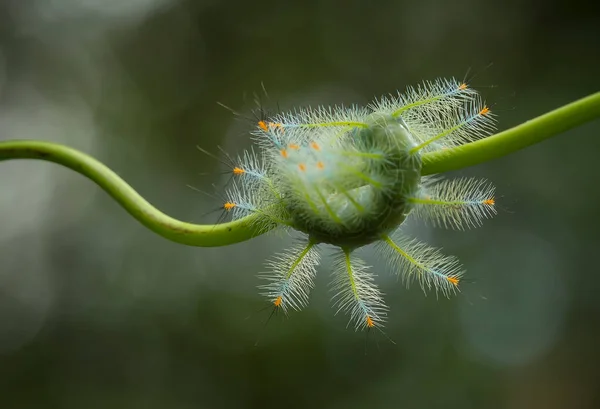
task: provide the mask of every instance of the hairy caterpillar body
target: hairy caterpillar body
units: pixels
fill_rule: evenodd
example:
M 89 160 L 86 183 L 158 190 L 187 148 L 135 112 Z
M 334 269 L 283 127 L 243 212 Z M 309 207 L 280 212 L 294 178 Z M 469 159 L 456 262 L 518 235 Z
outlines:
M 259 275 L 266 283 L 260 286 L 263 295 L 277 308 L 298 310 L 307 305 L 320 258 L 318 249 L 321 244 L 329 244 L 340 248 L 333 271 L 332 288 L 334 309 L 347 313 L 356 329 L 381 327 L 386 318 L 387 308 L 370 268 L 354 254 L 355 249 L 374 243 L 378 251 L 388 260 L 391 270 L 408 284 L 416 279 L 424 289 L 433 289 L 447 296 L 457 291 L 463 271 L 457 259 L 419 242 L 402 237 L 400 226 L 410 214 L 439 226 L 461 229 L 479 226 L 483 220 L 495 214 L 494 187 L 485 181 L 471 179 L 447 180 L 421 176 L 422 153 L 454 147 L 487 135 L 493 130 L 494 118 L 477 93 L 464 83 L 453 80 L 435 80 L 407 90 L 404 94 L 382 98 L 367 107 L 302 109 L 260 120 L 252 133 L 259 149 L 245 152 L 231 171 L 236 180 L 227 192 L 227 200 L 223 207 L 235 219 L 254 213 L 258 229 L 276 226 L 305 233 L 306 239 L 287 251 L 278 254 L 267 262 L 267 271 Z
M 421 164 L 419 155 L 411 156 L 408 152 L 413 144 L 405 127 L 397 121 L 383 115 L 375 114 L 365 118 L 366 126 L 340 135 L 327 135 L 311 133 L 305 136 L 316 140 L 308 140 L 293 144 L 295 149 L 284 157 L 280 153 L 277 158 L 284 205 L 296 229 L 306 233 L 311 241 L 331 244 L 341 247 L 355 248 L 378 240 L 382 234 L 394 229 L 404 220 L 410 209 L 405 197 L 416 191 L 419 179 Z

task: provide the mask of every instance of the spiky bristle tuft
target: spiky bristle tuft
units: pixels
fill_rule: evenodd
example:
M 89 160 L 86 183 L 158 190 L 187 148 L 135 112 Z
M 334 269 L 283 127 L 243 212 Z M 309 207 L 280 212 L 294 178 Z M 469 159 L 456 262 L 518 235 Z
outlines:
M 414 239 L 406 238 L 398 232 L 393 239 L 386 235 L 382 236 L 382 241 L 378 244 L 378 248 L 387 260 L 392 271 L 401 278 L 408 287 L 414 281 L 418 282 L 423 290 L 433 290 L 448 297 L 457 291 L 461 277 L 464 273 L 457 258 L 442 254 L 440 250 L 429 246 Z
M 374 327 L 382 327 L 387 314 L 387 308 L 383 300 L 383 296 L 374 281 L 374 274 L 369 271 L 367 265 L 360 259 L 352 254 L 347 249 L 343 249 L 341 253 L 335 257 L 331 289 L 334 294 L 332 299 L 336 314 L 342 311 L 350 316 L 348 325 L 352 324 L 357 330 Z
M 460 230 L 481 226 L 483 220 L 496 215 L 495 202 L 495 187 L 484 179 L 461 178 L 453 180 L 431 181 L 426 180 L 417 195 L 408 199 L 414 205 L 413 214 L 437 227 L 442 227 Z
M 290 249 L 277 255 L 267 262 L 267 266 L 270 271 L 260 274 L 258 277 L 269 282 L 259 287 L 265 297 L 277 307 L 286 312 L 290 309 L 300 310 L 308 304 L 310 291 L 314 286 L 314 277 L 316 273 L 316 267 L 319 262 L 319 255 L 315 243 L 310 242 L 297 245 Z

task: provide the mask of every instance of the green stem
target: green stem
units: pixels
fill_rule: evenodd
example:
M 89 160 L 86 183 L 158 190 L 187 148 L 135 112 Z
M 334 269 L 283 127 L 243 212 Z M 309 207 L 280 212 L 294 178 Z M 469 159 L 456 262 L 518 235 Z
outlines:
M 55 143 L 31 140 L 11 140 L 0 142 L 0 160 L 23 159 L 37 159 L 57 163 L 73 170 L 87 177 L 96 183 L 142 224 L 163 237 L 179 243 L 194 246 L 208 247 L 229 245 L 247 240 L 260 234 L 254 222 L 258 216 L 249 216 L 236 221 L 217 225 L 198 225 L 177 220 L 161 212 L 149 203 L 115 173 L 103 164 L 90 156 L 74 149 Z M 455 148 L 423 155 L 423 175 L 459 169 L 494 159 L 542 141 L 550 137 L 600 117 L 600 93 L 596 93 L 555 110 L 508 130 L 478 141 Z
M 47 142 L 31 140 L 12 140 L 0 142 L 0 161 L 14 159 L 38 159 L 57 163 L 73 170 L 85 176 L 95 182 L 123 207 L 130 214 L 148 228 L 167 239 L 186 245 L 206 247 L 223 246 L 247 240 L 256 235 L 256 230 L 253 226 L 253 222 L 257 216 L 250 216 L 235 222 L 226 223 L 215 225 L 200 225 L 187 223 L 174 219 L 155 208 L 114 172 L 106 166 L 89 155 L 63 145 Z
M 600 92 L 598 92 L 549 112 L 515 127 L 486 138 L 454 148 L 423 155 L 423 174 L 435 174 L 463 168 L 495 159 L 542 141 L 548 138 L 600 117 Z

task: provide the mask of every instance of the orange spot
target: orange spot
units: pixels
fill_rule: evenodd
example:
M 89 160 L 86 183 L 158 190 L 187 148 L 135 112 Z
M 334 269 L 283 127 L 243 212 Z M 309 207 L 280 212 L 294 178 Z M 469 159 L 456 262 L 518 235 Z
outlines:
M 485 116 L 486 115 L 490 112 L 490 109 L 486 106 L 484 106 L 482 110 L 479 113 L 479 115 Z
M 235 207 L 236 207 L 236 204 L 231 202 L 226 202 L 223 206 L 223 208 L 227 211 L 229 211 Z
M 278 128 L 282 131 L 283 131 L 283 125 L 280 123 L 267 122 L 263 120 L 262 120 L 258 122 L 258 124 L 259 128 L 263 130 L 263 131 L 268 133 L 269 129 Z
M 447 280 L 451 283 L 456 286 L 458 286 L 459 283 L 459 279 L 456 277 L 447 277 Z
M 320 146 L 315 142 L 311 142 L 310 146 L 315 150 L 319 151 L 320 150 Z
M 372 328 L 376 325 L 370 316 L 366 316 L 366 324 L 368 328 Z
M 319 161 L 316 165 L 319 170 L 323 170 L 324 169 L 324 165 L 323 162 Z
M 283 125 L 281 123 L 277 123 L 269 122 L 269 124 L 268 124 L 270 128 L 277 128 L 281 131 L 283 131 Z
M 306 169 L 306 165 L 302 163 L 298 165 L 299 169 L 304 172 Z
M 284 158 L 288 158 L 288 154 L 287 150 L 283 149 L 280 152 L 282 157 Z
M 485 201 L 484 199 L 483 204 L 488 205 L 494 205 L 495 203 L 495 199 L 491 198 L 486 200 Z
M 235 167 L 232 172 L 233 172 L 234 175 L 241 175 L 245 173 L 245 170 L 241 168 L 237 167 Z
M 295 150 L 299 150 L 300 148 L 300 146 L 296 144 L 291 144 L 290 143 L 289 148 Z
M 468 87 L 469 86 L 465 83 L 463 83 L 459 85 L 458 89 L 462 91 L 463 90 L 467 89 Z
M 275 306 L 276 307 L 280 307 L 282 302 L 282 297 L 280 296 L 278 296 L 273 303 Z

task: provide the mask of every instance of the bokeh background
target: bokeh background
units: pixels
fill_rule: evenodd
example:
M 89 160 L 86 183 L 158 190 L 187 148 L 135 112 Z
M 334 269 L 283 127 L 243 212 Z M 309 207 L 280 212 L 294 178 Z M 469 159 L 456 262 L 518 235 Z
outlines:
M 499 215 L 479 229 L 466 232 L 431 230 L 418 224 L 408 225 L 409 232 L 460 257 L 472 279 L 451 301 L 424 295 L 416 287 L 407 290 L 383 269 L 378 279 L 391 308 L 386 332 L 395 344 L 380 334 L 355 333 L 330 307 L 328 262 L 321 267 L 310 305 L 305 311 L 267 321 L 269 310 L 255 288 L 265 259 L 286 246 L 290 238 L 269 235 L 225 248 L 193 248 L 171 243 L 143 228 L 89 180 L 56 165 L 32 161 L 13 161 L 0 164 L 0 408 L 40 408 L 444 408 L 600 408 L 600 314 L 598 269 L 600 181 L 597 171 L 600 125 L 597 121 L 504 158 L 452 174 L 486 177 L 497 185 Z M 548 0 L 477 1 L 307 0 L 303 1 L 133 0 L 3 0 L 0 4 L 0 139 L 33 138 L 63 143 L 92 154 L 110 166 L 158 208 L 182 220 L 209 224 L 217 219 L 219 200 L 195 192 L 187 184 L 218 194 L 226 181 L 219 163 L 196 150 L 196 144 L 216 153 L 218 145 L 234 155 L 249 146 L 249 123 L 216 104 L 221 102 L 248 116 L 254 108 L 253 93 L 262 95 L 265 106 L 274 110 L 312 104 L 365 104 L 375 97 L 427 79 L 464 76 L 471 67 L 472 84 L 492 103 L 502 130 L 599 89 L 600 26 L 591 2 Z M 380 262 L 366 249 L 366 258 L 380 271 Z

